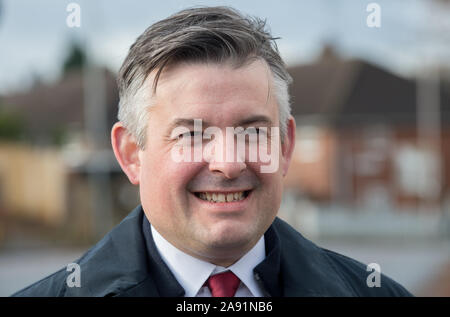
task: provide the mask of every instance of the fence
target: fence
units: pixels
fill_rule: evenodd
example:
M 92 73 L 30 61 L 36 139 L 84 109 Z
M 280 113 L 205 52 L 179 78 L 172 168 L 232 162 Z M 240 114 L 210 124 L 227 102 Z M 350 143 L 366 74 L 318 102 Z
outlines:
M 0 143 L 0 207 L 6 214 L 37 221 L 50 225 L 58 225 L 62 223 L 65 217 L 66 203 L 66 169 L 60 153 L 56 149 L 37 148 L 26 145 Z

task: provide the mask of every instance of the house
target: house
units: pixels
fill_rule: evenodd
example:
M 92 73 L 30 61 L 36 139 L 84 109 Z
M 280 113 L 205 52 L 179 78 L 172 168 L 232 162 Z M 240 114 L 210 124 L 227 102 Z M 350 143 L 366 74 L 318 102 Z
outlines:
M 289 71 L 294 80 L 291 90 L 292 100 L 292 111 L 297 123 L 296 149 L 286 184 L 287 188 L 318 202 L 343 204 L 349 206 L 366 206 L 375 205 L 379 208 L 413 209 L 419 205 L 427 209 L 438 207 L 450 193 L 450 96 L 448 86 L 440 85 L 439 98 L 440 105 L 433 108 L 432 99 L 421 93 L 416 79 L 403 78 L 380 67 L 361 60 L 345 60 L 336 55 L 331 48 L 327 47 L 320 58 L 312 64 L 291 67 Z M 425 102 L 417 103 L 423 95 Z
M 85 114 L 86 88 L 85 76 L 80 68 L 68 73 L 55 83 L 35 85 L 30 91 L 3 96 L 1 102 L 3 109 L 11 109 L 22 117 L 24 125 L 24 140 L 20 142 L 0 142 L 0 204 L 1 216 L 29 221 L 59 230 L 79 241 L 89 242 L 101 236 L 122 219 L 138 202 L 137 189 L 130 184 L 121 170 L 113 154 L 109 140 L 110 129 L 116 120 L 118 100 L 118 93 L 114 75 L 106 69 L 97 69 L 103 80 L 104 97 L 96 100 L 103 100 L 105 106 L 106 124 L 101 142 L 92 142 L 92 137 L 87 136 L 86 131 L 89 115 Z
M 84 75 L 82 69 L 75 69 L 64 75 L 59 81 L 49 84 L 44 84 L 38 81 L 30 90 L 25 91 L 3 96 L 0 100 L 2 107 L 6 110 L 13 109 L 15 113 L 19 113 L 25 123 L 27 143 L 32 143 L 38 145 L 55 145 L 58 141 L 58 137 L 69 138 L 74 137 L 81 131 L 85 130 L 85 121 L 86 117 L 84 104 L 85 98 L 84 90 L 87 86 L 83 82 Z M 104 79 L 105 103 L 106 107 L 108 127 L 111 127 L 116 120 L 117 108 L 119 98 L 115 80 L 115 75 L 106 69 L 99 69 Z

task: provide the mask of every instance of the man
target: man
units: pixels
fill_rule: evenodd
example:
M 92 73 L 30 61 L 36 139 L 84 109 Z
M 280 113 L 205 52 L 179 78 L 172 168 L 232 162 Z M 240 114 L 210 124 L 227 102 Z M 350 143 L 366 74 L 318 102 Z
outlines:
M 411 295 L 401 286 L 382 274 L 380 287 L 369 287 L 366 266 L 354 260 L 316 246 L 276 216 L 281 203 L 283 178 L 287 173 L 295 142 L 295 122 L 290 113 L 288 86 L 291 79 L 271 37 L 261 20 L 245 17 L 230 8 L 214 7 L 184 10 L 149 27 L 135 42 L 121 68 L 118 81 L 120 93 L 119 120 L 113 127 L 111 135 L 114 152 L 122 168 L 132 183 L 139 186 L 142 206 L 137 208 L 97 244 L 78 260 L 81 278 L 79 287 L 69 287 L 65 280 L 69 273 L 65 268 L 19 292 L 18 296 L 395 296 Z

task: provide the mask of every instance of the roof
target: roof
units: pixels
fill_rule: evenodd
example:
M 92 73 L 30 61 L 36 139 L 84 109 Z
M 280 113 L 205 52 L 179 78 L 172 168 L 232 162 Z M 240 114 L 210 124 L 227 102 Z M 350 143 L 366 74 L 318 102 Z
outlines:
M 417 115 L 416 103 L 417 99 L 416 80 L 400 77 L 380 67 L 361 60 L 344 60 L 334 54 L 331 50 L 326 48 L 322 57 L 312 64 L 295 66 L 288 70 L 294 80 L 291 87 L 292 107 L 292 114 L 298 118 L 305 117 L 308 121 L 313 115 L 330 124 L 341 126 L 346 125 L 354 125 L 378 122 L 396 124 L 415 124 Z M 442 83 L 441 85 L 440 97 L 441 103 L 441 115 L 446 122 L 450 122 L 450 96 Z
M 2 106 L 12 109 L 23 116 L 26 124 L 26 128 L 30 136 L 36 141 L 36 139 L 46 139 L 53 129 L 68 128 L 78 130 L 83 129 L 84 123 L 84 113 L 83 74 L 81 70 L 76 70 L 67 74 L 57 82 L 49 85 L 38 84 L 28 91 L 5 96 L 2 97 Z M 114 75 L 106 69 L 101 69 L 105 76 L 106 90 L 106 101 L 108 116 L 108 123 L 110 127 L 116 121 L 117 107 L 119 98 Z

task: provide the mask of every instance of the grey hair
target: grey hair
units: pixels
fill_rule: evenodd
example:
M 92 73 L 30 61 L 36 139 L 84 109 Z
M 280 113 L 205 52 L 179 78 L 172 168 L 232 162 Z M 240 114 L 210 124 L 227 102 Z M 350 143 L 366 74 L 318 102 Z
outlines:
M 282 141 L 287 131 L 287 121 L 291 111 L 288 88 L 292 80 L 279 53 L 275 40 L 266 28 L 265 21 L 258 18 L 246 17 L 230 7 L 198 7 L 181 11 L 152 25 L 141 34 L 130 48 L 129 52 L 119 71 L 118 82 L 120 100 L 118 118 L 135 138 L 138 145 L 141 149 L 145 149 L 146 137 L 146 130 L 152 97 L 156 91 L 158 80 L 163 70 L 167 66 L 183 62 L 220 63 L 230 62 L 237 68 L 255 59 L 263 59 L 268 65 L 272 74 L 272 84 L 279 108 L 280 131 Z M 153 80 L 152 91 L 144 84 L 152 72 L 156 72 Z

